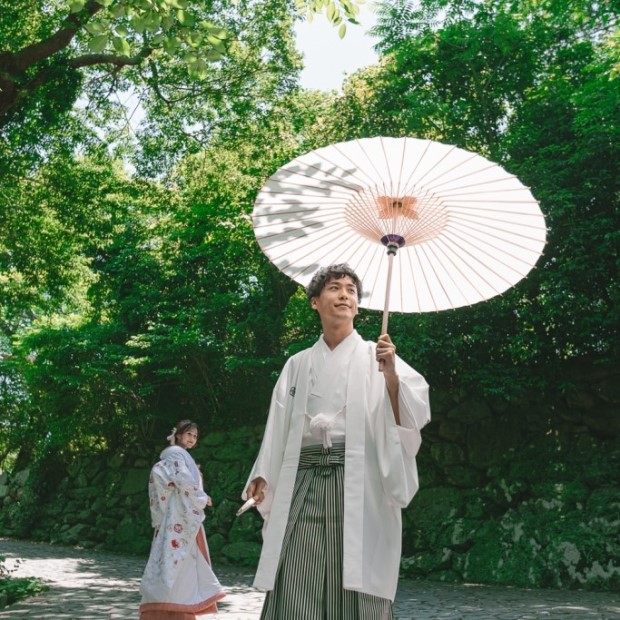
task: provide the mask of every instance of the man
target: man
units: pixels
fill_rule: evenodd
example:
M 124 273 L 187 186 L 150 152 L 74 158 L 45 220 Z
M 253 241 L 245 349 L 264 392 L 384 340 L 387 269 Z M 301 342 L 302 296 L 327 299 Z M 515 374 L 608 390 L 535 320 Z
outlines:
M 429 421 L 428 386 L 422 376 L 397 357 L 389 335 L 383 333 L 376 344 L 362 340 L 353 325 L 362 293 L 361 281 L 348 265 L 334 265 L 317 271 L 306 292 L 322 323 L 323 334 L 315 345 L 288 360 L 274 389 L 270 411 L 261 448 L 243 495 L 254 498 L 264 519 L 262 551 L 254 585 L 267 591 L 261 618 L 265 620 L 380 620 L 392 618 L 391 604 L 396 593 L 401 549 L 401 509 L 407 506 L 419 487 L 415 458 L 421 443 L 420 429 Z

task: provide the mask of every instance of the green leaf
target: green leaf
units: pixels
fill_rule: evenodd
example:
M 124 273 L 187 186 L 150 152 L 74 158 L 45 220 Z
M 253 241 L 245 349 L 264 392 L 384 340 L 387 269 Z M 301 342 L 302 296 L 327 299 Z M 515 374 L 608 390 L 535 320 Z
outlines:
M 116 36 L 112 38 L 112 42 L 113 46 L 117 53 L 127 56 L 129 56 L 131 52 L 131 49 L 129 44 L 125 38 L 120 36 Z
M 143 33 L 145 29 L 146 25 L 145 19 L 138 15 L 132 17 L 131 22 L 132 26 L 137 33 Z
M 207 31 L 209 36 L 212 36 L 217 38 L 223 40 L 230 38 L 230 33 L 226 30 L 216 25 L 209 22 L 202 22 L 201 24 Z
M 192 47 L 196 48 L 201 46 L 203 42 L 203 37 L 199 34 L 190 30 L 185 39 L 188 44 Z
M 223 54 L 213 49 L 214 50 L 209 50 L 206 55 L 207 60 L 211 62 L 213 62 L 221 60 L 225 57 L 224 56 Z
M 171 35 L 166 37 L 163 43 L 162 47 L 168 54 L 173 55 L 179 47 L 180 43 L 180 39 L 175 35 Z
M 155 32 L 160 29 L 161 22 L 161 18 L 159 14 L 152 12 L 145 14 L 145 29 L 150 32 Z
M 84 8 L 86 0 L 73 0 L 70 4 L 70 12 L 73 13 L 78 13 Z
M 360 11 L 359 6 L 348 3 L 344 6 L 345 13 L 349 20 L 354 19 L 359 13 L 359 9 Z
M 342 23 L 338 31 L 338 36 L 342 39 L 345 37 L 346 33 L 346 23 Z
M 215 50 L 224 56 L 228 53 L 228 49 L 226 45 L 221 42 L 213 45 L 213 49 Z
M 203 59 L 199 59 L 195 64 L 192 69 L 192 71 L 199 79 L 203 79 L 207 77 L 208 73 L 207 63 Z
M 128 14 L 128 10 L 126 6 L 122 4 L 112 8 L 111 12 L 114 18 L 118 19 Z
M 336 13 L 336 7 L 334 3 L 335 2 L 330 2 L 327 8 L 327 10 L 326 14 L 329 21 L 332 22 Z
M 108 41 L 108 36 L 109 35 L 105 34 L 95 36 L 88 42 L 89 48 L 93 53 L 100 53 L 106 48 Z
M 106 33 L 107 29 L 101 22 L 97 21 L 93 21 L 86 24 L 85 28 L 89 33 L 93 35 L 97 35 Z
M 212 46 L 220 51 L 224 52 L 226 51 L 226 47 L 223 41 L 220 39 L 211 35 L 207 35 L 206 39 Z
M 182 10 L 177 10 L 177 19 L 180 24 L 186 27 L 190 27 L 194 26 L 195 22 L 194 16 L 190 13 L 186 11 Z

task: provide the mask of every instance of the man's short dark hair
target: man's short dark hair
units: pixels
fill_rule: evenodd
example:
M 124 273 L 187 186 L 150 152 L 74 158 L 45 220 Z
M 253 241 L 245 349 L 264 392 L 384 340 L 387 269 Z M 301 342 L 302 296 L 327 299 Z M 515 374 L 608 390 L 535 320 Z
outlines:
M 350 277 L 357 289 L 358 304 L 361 300 L 362 296 L 362 284 L 358 276 L 348 264 L 344 263 L 321 268 L 315 273 L 312 279 L 306 288 L 306 292 L 308 299 L 320 296 L 321 292 L 328 282 L 346 277 Z

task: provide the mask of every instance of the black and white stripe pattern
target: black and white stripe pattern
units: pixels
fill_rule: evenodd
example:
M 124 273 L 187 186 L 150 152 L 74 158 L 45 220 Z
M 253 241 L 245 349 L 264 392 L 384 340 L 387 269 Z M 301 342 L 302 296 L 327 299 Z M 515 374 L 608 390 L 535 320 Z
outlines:
M 309 446 L 302 449 L 288 522 L 283 544 L 274 590 L 267 593 L 260 620 L 392 620 L 391 601 L 367 594 L 343 589 L 342 569 L 343 557 L 344 469 L 345 450 L 343 444 L 336 444 L 328 451 L 319 446 Z

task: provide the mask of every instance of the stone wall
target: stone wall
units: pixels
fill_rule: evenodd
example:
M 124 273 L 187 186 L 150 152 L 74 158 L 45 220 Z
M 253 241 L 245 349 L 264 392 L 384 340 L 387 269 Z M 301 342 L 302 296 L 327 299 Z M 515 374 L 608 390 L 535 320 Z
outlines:
M 424 440 L 419 459 L 421 489 L 403 516 L 403 574 L 441 580 L 507 584 L 530 587 L 583 588 L 620 591 L 620 425 L 618 376 L 591 373 L 563 398 L 547 404 L 532 397 L 516 403 L 432 393 L 433 421 L 424 431 Z M 147 555 L 151 534 L 146 486 L 152 458 L 119 456 L 82 458 L 68 465 L 50 462 L 36 472 L 23 471 L 0 475 L 0 534 Z M 206 527 L 214 560 L 255 565 L 259 553 L 261 520 L 254 510 L 235 519 L 239 496 L 262 436 L 262 427 L 207 434 L 192 453 L 203 469 L 207 491 L 213 496 L 214 506 L 207 511 Z
M 620 591 L 620 414 L 617 407 L 620 400 L 617 377 L 603 376 L 597 382 L 574 389 L 564 400 L 550 404 L 532 400 L 511 404 L 467 399 L 437 398 L 434 403 L 434 421 L 425 432 L 425 444 L 419 459 L 421 489 L 404 515 L 404 545 L 402 567 L 405 573 L 444 580 L 507 584 L 526 587 L 590 588 Z

